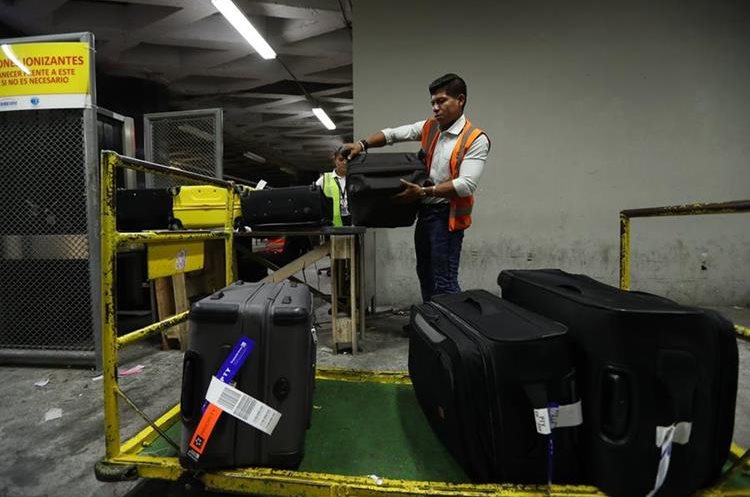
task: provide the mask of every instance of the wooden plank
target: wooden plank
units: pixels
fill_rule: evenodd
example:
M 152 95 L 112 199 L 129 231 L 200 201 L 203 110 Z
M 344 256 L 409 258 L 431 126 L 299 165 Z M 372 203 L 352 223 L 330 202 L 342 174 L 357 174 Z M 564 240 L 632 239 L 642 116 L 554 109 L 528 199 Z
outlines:
M 348 344 L 352 344 L 351 323 L 352 319 L 345 317 L 338 317 L 334 320 L 332 320 L 333 341 L 335 353 L 338 353 L 340 345 Z M 352 353 L 355 354 L 354 348 L 352 348 Z
M 220 240 L 205 241 L 204 256 L 204 265 L 202 271 L 193 271 L 186 274 L 187 295 L 189 298 L 201 295 L 208 295 L 226 286 L 225 281 L 224 252 L 224 242 Z
M 181 273 L 182 274 L 173 275 L 172 280 L 174 299 L 175 314 L 189 310 L 189 302 L 186 285 L 185 274 Z M 188 323 L 184 322 L 172 327 L 180 344 L 180 350 L 184 351 L 187 350 L 188 344 Z
M 349 271 L 350 275 L 349 282 L 349 306 L 351 319 L 350 323 L 352 347 L 352 354 L 356 355 L 358 351 L 358 322 L 359 316 L 357 302 L 357 271 L 355 243 L 355 236 L 348 236 L 349 264 Z
M 330 253 L 330 247 L 329 243 L 325 243 L 304 254 L 298 258 L 269 275 L 261 281 L 264 282 L 279 282 L 283 281 L 296 273 L 313 264 Z
M 332 321 L 333 339 L 335 350 L 338 351 L 339 345 L 350 343 L 353 355 L 358 354 L 358 320 L 360 316 L 357 304 L 357 285 L 358 281 L 356 273 L 357 261 L 355 253 L 355 237 L 347 235 L 345 236 L 331 236 L 331 243 L 331 287 Z M 344 311 L 347 317 L 339 317 L 339 295 L 348 295 L 348 302 L 347 307 Z M 346 276 L 349 272 L 349 282 L 346 286 Z
M 174 297 L 171 279 L 166 277 L 153 280 L 158 320 L 160 321 L 174 315 Z M 162 339 L 162 348 L 166 350 L 169 348 L 167 339 L 170 337 L 171 328 L 161 333 Z
M 333 235 L 330 237 L 331 245 L 331 259 L 350 259 L 352 256 L 352 241 L 355 237 L 352 235 Z

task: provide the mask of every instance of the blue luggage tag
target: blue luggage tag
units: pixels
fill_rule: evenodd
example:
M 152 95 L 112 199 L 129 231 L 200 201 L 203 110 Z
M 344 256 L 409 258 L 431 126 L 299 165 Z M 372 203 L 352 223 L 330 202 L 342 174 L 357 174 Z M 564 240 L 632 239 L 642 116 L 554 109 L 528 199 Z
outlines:
M 218 380 L 224 383 L 230 384 L 234 379 L 237 374 L 254 347 L 256 341 L 243 336 L 236 343 L 230 353 L 226 358 L 215 375 Z M 205 399 L 201 410 L 201 414 L 205 413 L 209 403 Z

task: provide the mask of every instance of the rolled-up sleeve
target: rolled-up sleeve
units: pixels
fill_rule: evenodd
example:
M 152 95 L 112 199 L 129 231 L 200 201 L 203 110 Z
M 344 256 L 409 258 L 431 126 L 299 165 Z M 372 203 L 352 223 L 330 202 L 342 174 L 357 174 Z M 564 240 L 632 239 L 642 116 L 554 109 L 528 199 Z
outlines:
M 417 141 L 421 139 L 422 128 L 425 122 L 423 119 L 422 121 L 393 128 L 388 128 L 381 130 L 385 137 L 387 145 L 390 145 L 394 143 L 409 141 Z
M 472 144 L 469 148 L 460 166 L 458 178 L 453 180 L 453 186 L 459 197 L 467 197 L 474 193 L 478 186 L 479 179 L 483 171 L 490 147 L 490 143 L 488 139 L 485 135 L 480 135 Z

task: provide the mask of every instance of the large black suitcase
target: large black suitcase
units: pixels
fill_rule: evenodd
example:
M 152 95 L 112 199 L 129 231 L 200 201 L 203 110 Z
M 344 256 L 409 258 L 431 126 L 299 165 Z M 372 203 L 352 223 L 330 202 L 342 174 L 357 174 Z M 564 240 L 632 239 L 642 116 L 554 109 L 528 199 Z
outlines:
M 402 179 L 421 185 L 427 180 L 426 168 L 415 154 L 395 153 L 365 155 L 348 163 L 346 189 L 353 225 L 369 227 L 398 227 L 411 226 L 415 220 L 419 203 L 396 203 L 391 198 L 403 190 Z
M 577 432 L 580 421 L 580 406 L 565 326 L 522 309 L 483 290 L 472 290 L 459 293 L 436 296 L 431 302 L 413 307 L 411 317 L 413 331 L 409 347 L 409 371 L 416 395 L 433 429 L 471 478 L 479 482 L 545 483 L 550 479 L 556 482 L 575 482 L 578 474 Z M 558 427 L 550 431 L 550 413 L 558 422 Z
M 194 468 L 261 466 L 295 469 L 301 463 L 305 436 L 311 418 L 315 365 L 315 339 L 312 323 L 312 301 L 309 287 L 288 281 L 273 284 L 247 283 L 239 281 L 196 303 L 189 314 L 189 347 L 184 357 L 181 404 L 182 427 L 180 460 L 184 466 Z M 210 381 L 241 336 L 255 341 L 254 348 L 235 378 L 235 387 L 281 413 L 281 418 L 270 436 L 225 413 L 221 415 L 197 463 L 186 455 L 190 440 L 200 420 L 205 397 Z
M 692 494 L 697 489 L 711 484 L 717 477 L 728 455 L 732 436 L 738 371 L 738 351 L 732 324 L 714 311 L 683 306 L 664 298 L 639 292 L 628 292 L 603 284 L 585 276 L 569 274 L 559 270 L 513 270 L 501 272 L 498 279 L 504 298 L 567 325 L 577 351 L 577 363 L 584 409 L 585 455 L 588 481 L 614 497 L 645 496 L 658 486 L 657 477 L 667 477 L 656 495 L 682 497 Z
M 152 189 L 118 189 L 116 195 L 116 218 L 117 231 L 128 232 L 146 230 L 168 230 L 173 220 L 173 204 L 174 190 L 167 188 L 156 188 Z
M 290 226 L 309 227 L 330 225 L 332 221 L 332 200 L 324 195 L 320 187 L 311 185 L 247 191 L 241 193 L 241 201 L 244 224 L 251 227 L 264 227 L 269 228 Z

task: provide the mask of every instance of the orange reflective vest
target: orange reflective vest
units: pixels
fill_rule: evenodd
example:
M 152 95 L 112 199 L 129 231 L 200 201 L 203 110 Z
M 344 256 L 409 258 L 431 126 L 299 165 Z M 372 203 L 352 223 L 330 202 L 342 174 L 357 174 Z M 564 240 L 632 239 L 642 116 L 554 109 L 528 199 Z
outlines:
M 467 118 L 465 125 L 460 133 L 450 157 L 450 169 L 451 179 L 458 178 L 461 163 L 467 151 L 473 143 L 484 131 L 473 126 Z M 449 231 L 463 230 L 469 227 L 472 222 L 471 214 L 474 202 L 473 194 L 467 197 L 454 197 L 450 199 Z M 429 118 L 422 127 L 421 146 L 426 155 L 425 162 L 429 176 L 434 151 L 440 132 L 438 123 L 435 118 Z

